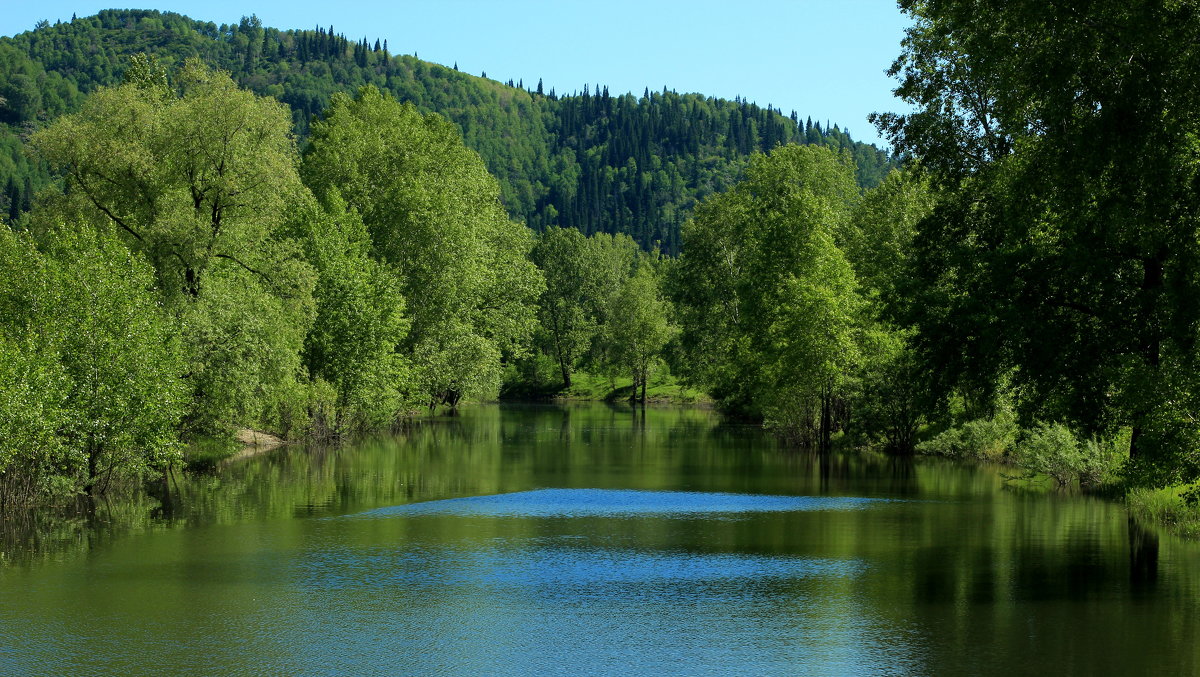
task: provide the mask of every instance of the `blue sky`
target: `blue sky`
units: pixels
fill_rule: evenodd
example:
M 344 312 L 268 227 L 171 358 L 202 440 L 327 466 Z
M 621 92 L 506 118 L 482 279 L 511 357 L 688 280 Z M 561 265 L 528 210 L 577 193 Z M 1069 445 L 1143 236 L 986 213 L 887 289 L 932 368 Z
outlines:
M 752 101 L 839 124 L 859 140 L 880 142 L 865 117 L 871 112 L 906 109 L 890 92 L 896 84 L 883 73 L 897 54 L 907 22 L 891 0 L 760 0 L 756 2 L 620 0 L 602 2 L 571 0 L 405 0 L 331 3 L 301 1 L 162 0 L 144 7 L 173 11 L 216 23 L 236 23 L 242 15 L 256 13 L 265 25 L 284 29 L 331 25 L 349 38 L 386 39 L 393 53 L 417 53 L 420 58 L 501 80 L 523 80 L 531 87 L 539 78 L 562 94 L 578 90 L 586 83 L 608 85 L 612 94 L 663 88 L 730 98 L 739 95 Z M 0 34 L 11 35 L 31 29 L 37 20 L 69 20 L 73 12 L 85 17 L 113 4 L 102 1 L 43 0 L 34 2 L 8 1 L 0 17 Z

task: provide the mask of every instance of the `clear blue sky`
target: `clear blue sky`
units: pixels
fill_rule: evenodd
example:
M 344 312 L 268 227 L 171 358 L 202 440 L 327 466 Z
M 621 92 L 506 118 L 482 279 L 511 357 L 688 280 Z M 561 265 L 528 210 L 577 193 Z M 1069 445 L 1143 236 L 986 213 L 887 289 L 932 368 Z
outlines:
M 176 12 L 215 23 L 236 23 L 243 14 L 256 13 L 265 25 L 284 29 L 331 25 L 349 38 L 387 39 L 392 53 L 417 53 L 419 57 L 503 81 L 523 79 L 531 87 L 539 78 L 562 94 L 578 90 L 586 83 L 608 85 L 612 94 L 663 88 L 729 98 L 739 95 L 752 101 L 839 124 L 859 140 L 879 142 L 866 117 L 870 112 L 905 109 L 890 93 L 895 84 L 883 73 L 897 54 L 907 22 L 891 0 L 760 0 L 752 3 L 723 0 L 606 0 L 406 0 L 352 2 L 189 0 L 162 0 L 144 7 Z M 69 20 L 73 12 L 83 17 L 112 6 L 111 0 L 4 0 L 0 20 L 0 34 L 11 35 L 32 29 L 38 19 Z

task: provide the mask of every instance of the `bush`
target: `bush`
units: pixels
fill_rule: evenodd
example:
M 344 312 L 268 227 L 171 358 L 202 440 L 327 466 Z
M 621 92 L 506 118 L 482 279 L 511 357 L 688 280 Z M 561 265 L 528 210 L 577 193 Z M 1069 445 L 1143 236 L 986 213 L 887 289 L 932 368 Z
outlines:
M 1032 473 L 1050 476 L 1061 486 L 1069 484 L 1077 478 L 1084 463 L 1085 456 L 1078 441 L 1074 435 L 1066 426 L 1059 424 L 1038 423 L 1035 428 L 1029 431 L 1017 447 L 1016 460 L 1019 465 Z
M 1092 439 L 1081 442 L 1069 428 L 1061 424 L 1039 423 L 1024 436 L 1017 448 L 1016 462 L 1032 474 L 1051 476 L 1061 487 L 1076 481 L 1085 487 L 1098 486 L 1113 479 L 1126 454 L 1121 449 L 1127 446 L 1127 439 L 1120 437 L 1107 441 Z
M 967 459 L 988 460 L 999 460 L 1011 449 L 1017 437 L 1018 429 L 1011 414 L 1005 410 L 988 419 L 977 419 L 945 431 L 932 439 L 918 444 L 917 449 L 920 453 Z

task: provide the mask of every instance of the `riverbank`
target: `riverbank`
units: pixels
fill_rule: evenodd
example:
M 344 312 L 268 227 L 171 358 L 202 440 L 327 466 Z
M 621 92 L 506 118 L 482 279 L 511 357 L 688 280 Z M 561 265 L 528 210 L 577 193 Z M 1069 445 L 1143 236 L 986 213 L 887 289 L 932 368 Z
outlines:
M 211 471 L 221 464 L 255 456 L 287 444 L 285 440 L 268 432 L 245 428 L 237 431 L 232 439 L 202 439 L 188 445 L 184 451 L 184 469 L 190 471 Z
M 1170 532 L 1179 536 L 1193 539 L 1200 538 L 1200 492 L 1200 483 L 1154 489 L 1138 488 L 1129 491 L 1125 497 L 1130 512 L 1136 519 L 1162 526 Z
M 571 387 L 565 387 L 560 380 L 549 383 L 518 382 L 507 384 L 500 397 L 501 401 L 574 401 L 619 402 L 630 401 L 633 394 L 632 378 L 626 377 L 611 377 L 580 372 L 572 374 Z M 712 399 L 701 390 L 689 387 L 670 375 L 666 375 L 649 383 L 646 391 L 647 403 L 681 405 L 712 405 Z

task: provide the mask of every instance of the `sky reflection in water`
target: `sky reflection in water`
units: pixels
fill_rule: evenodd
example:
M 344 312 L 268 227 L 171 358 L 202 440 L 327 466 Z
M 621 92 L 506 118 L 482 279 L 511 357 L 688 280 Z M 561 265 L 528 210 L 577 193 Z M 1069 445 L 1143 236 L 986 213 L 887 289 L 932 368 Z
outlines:
M 349 516 L 353 518 L 381 518 L 432 515 L 507 517 L 623 517 L 641 515 L 665 517 L 798 511 L 859 509 L 891 501 L 887 499 L 852 497 L 779 496 L 724 493 L 588 489 L 541 489 L 497 495 L 465 497 L 386 507 Z
M 383 519 L 449 521 L 484 518 L 548 524 L 556 518 L 574 518 L 550 535 L 533 527 L 529 536 L 462 542 L 413 539 L 411 532 L 393 548 L 375 544 L 357 548 L 338 545 L 308 551 L 296 571 L 298 586 L 306 589 L 312 608 L 335 618 L 344 655 L 349 648 L 367 661 L 330 667 L 370 671 L 375 657 L 404 655 L 405 669 L 416 674 L 793 674 L 802 665 L 806 674 L 906 674 L 914 666 L 905 642 L 879 642 L 886 635 L 868 615 L 831 608 L 822 596 L 833 587 L 852 600 L 854 581 L 868 568 L 861 559 L 726 552 L 696 544 L 686 549 L 656 550 L 612 544 L 605 535 L 653 525 L 663 518 L 705 520 L 791 511 L 858 510 L 889 501 L 879 499 L 628 490 L 546 489 L 505 494 L 441 500 L 388 507 L 327 521 L 345 526 Z M 613 518 L 599 531 L 595 518 Z M 371 622 L 357 621 L 366 610 Z

